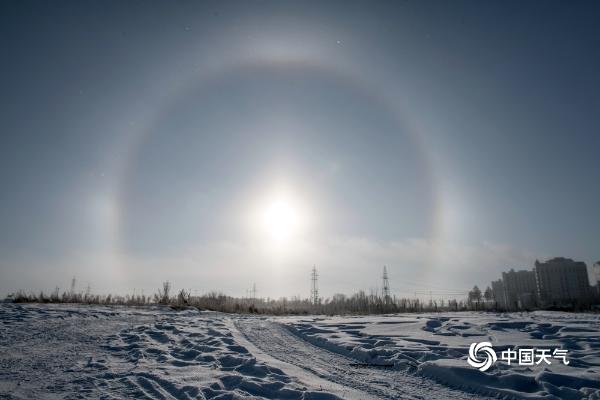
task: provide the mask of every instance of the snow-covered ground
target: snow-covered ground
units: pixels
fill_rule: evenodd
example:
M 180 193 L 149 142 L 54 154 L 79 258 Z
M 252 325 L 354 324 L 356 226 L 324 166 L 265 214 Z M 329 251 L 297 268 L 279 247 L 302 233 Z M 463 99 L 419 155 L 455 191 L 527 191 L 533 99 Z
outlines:
M 432 314 L 349 317 L 246 317 L 193 310 L 175 311 L 160 307 L 137 308 L 63 305 L 30 305 L 0 304 L 0 399 L 91 398 L 208 399 L 262 398 L 273 399 L 377 399 L 398 398 L 421 399 L 469 399 L 497 396 L 521 398 L 600 398 L 600 316 L 588 314 L 542 313 L 500 315 L 472 313 Z M 466 363 L 469 344 L 489 340 L 498 352 L 513 346 L 569 349 L 569 365 L 508 366 L 499 361 L 484 373 Z
M 359 317 L 303 318 L 287 318 L 283 321 L 295 334 L 316 345 L 370 364 L 393 365 L 396 370 L 406 370 L 448 385 L 476 393 L 515 398 L 563 398 L 567 399 L 600 398 L 600 315 L 545 312 L 498 314 L 468 312 L 464 313 L 432 314 L 416 314 Z M 510 364 L 500 358 L 503 350 L 524 349 L 568 349 L 567 366 L 561 359 L 549 358 L 550 365 L 536 357 L 532 366 L 519 365 L 517 359 Z M 499 360 L 484 373 L 470 366 L 466 361 L 471 342 L 491 342 Z
M 231 318 L 221 314 L 191 310 L 178 312 L 163 308 L 135 308 L 84 306 L 47 306 L 2 304 L 0 308 L 0 398 L 19 399 L 91 398 L 194 399 L 230 399 L 253 396 L 274 399 L 337 399 L 334 395 L 306 385 L 275 366 L 268 365 L 256 359 L 247 349 L 236 341 L 228 324 Z

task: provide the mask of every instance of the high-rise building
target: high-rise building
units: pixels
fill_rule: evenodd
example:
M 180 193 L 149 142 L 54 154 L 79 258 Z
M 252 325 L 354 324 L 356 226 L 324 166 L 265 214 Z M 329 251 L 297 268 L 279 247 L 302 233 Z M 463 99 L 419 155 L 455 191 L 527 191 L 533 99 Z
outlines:
M 593 275 L 596 282 L 594 284 L 598 286 L 600 286 L 600 260 L 593 265 Z
M 545 305 L 572 303 L 578 301 L 584 301 L 589 298 L 590 288 L 586 264 L 583 262 L 577 262 L 567 258 L 559 257 L 543 262 L 536 260 L 534 269 L 538 295 L 541 301 Z
M 596 301 L 600 301 L 600 260 L 593 265 L 593 280 L 596 282 L 592 282 L 593 287 L 592 290 L 593 296 L 595 297 Z
M 516 271 L 512 269 L 508 272 L 502 272 L 502 278 L 505 294 L 506 308 L 511 309 L 520 309 L 532 307 L 536 305 L 537 288 L 535 275 L 533 271 L 523 270 Z
M 492 290 L 495 302 L 496 302 L 498 307 L 502 309 L 506 309 L 508 308 L 507 304 L 505 291 L 502 279 L 500 279 L 491 282 Z

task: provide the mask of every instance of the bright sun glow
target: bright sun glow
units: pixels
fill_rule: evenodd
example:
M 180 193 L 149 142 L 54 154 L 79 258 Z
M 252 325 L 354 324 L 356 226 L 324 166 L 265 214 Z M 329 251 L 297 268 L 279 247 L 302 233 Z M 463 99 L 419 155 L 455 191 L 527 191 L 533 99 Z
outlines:
M 290 201 L 284 198 L 276 198 L 267 204 L 262 214 L 262 223 L 265 230 L 271 240 L 279 243 L 288 241 L 297 231 L 301 223 L 299 212 Z

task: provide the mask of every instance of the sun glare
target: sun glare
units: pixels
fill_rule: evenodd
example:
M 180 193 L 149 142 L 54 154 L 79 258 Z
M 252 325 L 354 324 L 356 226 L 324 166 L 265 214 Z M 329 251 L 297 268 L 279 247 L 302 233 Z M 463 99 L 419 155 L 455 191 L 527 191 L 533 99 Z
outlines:
M 282 197 L 271 200 L 265 207 L 262 213 L 262 224 L 265 231 L 269 238 L 275 242 L 280 243 L 289 241 L 298 230 L 301 222 L 299 211 L 290 200 Z

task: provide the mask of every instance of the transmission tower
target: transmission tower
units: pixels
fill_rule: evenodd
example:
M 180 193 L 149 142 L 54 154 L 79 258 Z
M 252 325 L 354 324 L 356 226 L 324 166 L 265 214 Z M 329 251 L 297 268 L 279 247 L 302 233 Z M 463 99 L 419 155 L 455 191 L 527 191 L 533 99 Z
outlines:
M 385 304 L 388 304 L 390 301 L 390 294 L 389 279 L 386 266 L 384 266 L 383 269 L 383 274 L 382 278 L 383 282 L 383 286 L 382 293 Z
M 319 303 L 318 284 L 318 274 L 315 266 L 314 265 L 312 270 L 311 277 L 311 292 L 310 299 L 313 304 L 316 305 Z

